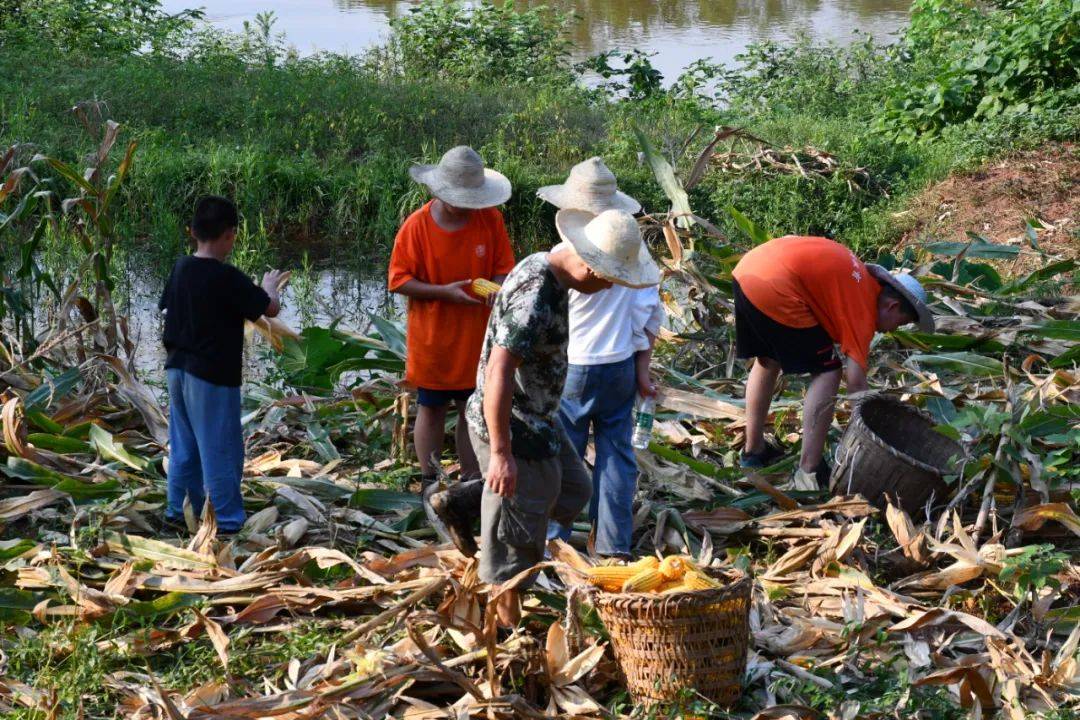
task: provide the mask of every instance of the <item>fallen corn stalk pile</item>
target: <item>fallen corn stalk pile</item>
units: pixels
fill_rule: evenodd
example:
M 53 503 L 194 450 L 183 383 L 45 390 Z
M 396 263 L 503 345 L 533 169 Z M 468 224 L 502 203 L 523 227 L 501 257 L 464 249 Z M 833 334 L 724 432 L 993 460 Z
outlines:
M 552 571 L 528 597 L 523 625 L 512 634 L 496 632 L 484 607 L 493 590 L 477 581 L 474 563 L 451 549 L 422 542 L 426 529 L 411 530 L 418 513 L 413 495 L 358 485 L 347 463 L 317 461 L 312 439 L 257 456 L 247 463 L 245 491 L 254 511 L 241 535 L 218 538 L 212 514 L 203 518 L 190 541 L 159 530 L 161 450 L 139 410 L 104 381 L 90 397 L 76 388 L 43 410 L 12 390 L 4 407 L 7 481 L 3 484 L 0 606 L 6 654 L 33 642 L 46 643 L 49 664 L 75 662 L 91 649 L 104 663 L 98 695 L 72 698 L 26 671 L 0 679 L 0 711 L 69 712 L 76 702 L 101 717 L 112 703 L 124 717 L 439 717 L 489 714 L 499 718 L 629 713 L 602 627 L 572 593 L 568 603 Z M 894 694 L 889 702 L 933 702 L 1018 717 L 1075 703 L 1080 690 L 1075 609 L 1080 593 L 1080 571 L 1068 562 L 1031 596 L 1019 600 L 1002 578 L 1011 560 L 1024 552 L 1003 546 L 1004 527 L 978 539 L 956 509 L 934 524 L 921 523 L 892 507 L 883 517 L 858 497 L 795 501 L 754 477 L 744 490 L 734 483 L 724 505 L 671 498 L 663 482 L 645 488 L 638 549 L 689 552 L 703 565 L 747 567 L 755 576 L 747 689 L 739 708 L 746 715 L 816 717 L 815 706 L 837 717 L 874 716 L 883 710 L 864 689 L 900 682 L 907 698 Z M 253 636 L 286 639 L 315 628 L 323 642 L 303 656 L 283 657 L 253 673 L 241 656 Z M 1013 523 L 1031 531 L 1080 530 L 1080 521 L 1065 502 L 1029 506 Z M 163 681 L 192 644 L 211 648 L 216 666 L 199 668 L 202 681 L 176 688 Z M 273 421 L 298 438 L 311 407 L 282 401 Z M 286 445 L 254 434 L 256 445 Z M 658 468 L 685 467 L 654 458 Z M 33 432 L 52 421 L 54 433 Z M 925 694 L 940 685 L 948 694 Z

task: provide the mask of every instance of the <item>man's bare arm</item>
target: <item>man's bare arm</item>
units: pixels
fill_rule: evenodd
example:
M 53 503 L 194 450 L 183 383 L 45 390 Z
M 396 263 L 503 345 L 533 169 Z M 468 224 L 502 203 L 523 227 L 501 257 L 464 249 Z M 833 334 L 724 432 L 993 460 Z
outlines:
M 429 284 L 415 279 L 411 279 L 391 291 L 408 297 L 423 300 L 439 300 L 464 304 L 478 304 L 482 302 L 468 293 L 465 289 L 471 284 L 471 280 L 465 280 L 443 285 Z
M 848 394 L 851 394 L 864 391 L 868 389 L 868 385 L 866 372 L 859 363 L 849 357 L 846 361 L 845 373 L 846 385 Z
M 514 386 L 514 374 L 523 361 L 501 346 L 494 345 L 489 356 L 485 374 L 483 411 L 489 437 L 490 459 L 486 479 L 493 492 L 507 498 L 512 497 L 516 489 L 517 467 L 511 452 L 510 433 L 511 406 Z
M 649 342 L 649 349 L 635 352 L 635 365 L 638 393 L 643 396 L 655 397 L 657 393 L 656 389 L 651 379 L 650 373 L 651 361 L 656 338 L 650 331 L 644 330 Z

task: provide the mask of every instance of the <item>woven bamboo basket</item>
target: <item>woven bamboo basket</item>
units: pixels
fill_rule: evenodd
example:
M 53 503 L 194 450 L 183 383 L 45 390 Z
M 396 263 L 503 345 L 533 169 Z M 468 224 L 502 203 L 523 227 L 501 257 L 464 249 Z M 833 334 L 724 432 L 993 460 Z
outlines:
M 628 688 L 635 701 L 643 704 L 676 700 L 681 691 L 688 689 L 722 706 L 730 706 L 740 698 L 749 636 L 749 614 L 752 582 L 745 573 L 706 570 L 723 584 L 722 588 L 665 594 L 643 593 L 598 593 L 594 604 L 610 636 L 615 655 L 626 678 Z
M 951 492 L 942 477 L 963 454 L 963 448 L 956 442 L 933 430 L 934 421 L 916 408 L 884 395 L 873 395 L 857 404 L 836 452 L 837 463 L 831 477 L 833 494 L 859 493 L 875 506 L 884 509 L 887 497 L 911 515 L 920 515 L 928 503 L 932 509 L 942 507 Z

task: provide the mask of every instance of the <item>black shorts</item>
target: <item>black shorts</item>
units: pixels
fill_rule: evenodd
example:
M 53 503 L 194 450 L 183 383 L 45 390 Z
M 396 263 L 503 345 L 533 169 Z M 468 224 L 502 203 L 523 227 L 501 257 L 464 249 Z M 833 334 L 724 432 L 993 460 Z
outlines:
M 418 390 L 418 405 L 428 407 L 443 407 L 450 404 L 454 401 L 466 401 L 473 393 L 475 389 L 453 390 L 447 390 L 429 389 L 420 387 Z
M 818 374 L 839 369 L 842 363 L 836 353 L 833 340 L 820 325 L 804 328 L 793 328 L 777 322 L 759 310 L 746 298 L 737 282 L 733 281 L 736 335 L 736 354 L 739 359 L 766 357 L 778 361 L 785 374 Z

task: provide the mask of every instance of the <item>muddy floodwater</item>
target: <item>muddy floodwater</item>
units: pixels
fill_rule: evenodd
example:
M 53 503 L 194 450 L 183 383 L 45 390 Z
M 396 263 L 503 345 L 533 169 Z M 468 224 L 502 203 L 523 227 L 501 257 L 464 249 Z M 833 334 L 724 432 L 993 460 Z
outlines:
M 729 63 L 751 42 L 771 39 L 783 41 L 803 32 L 818 40 L 846 43 L 867 35 L 886 42 L 907 22 L 910 0 L 627 0 L 587 0 L 576 2 L 530 0 L 516 3 L 522 8 L 543 4 L 574 13 L 577 17 L 573 30 L 576 57 L 582 58 L 601 51 L 640 48 L 656 54 L 652 61 L 670 82 L 687 64 L 702 58 Z M 277 19 L 275 26 L 301 54 L 322 50 L 356 54 L 386 38 L 390 19 L 402 16 L 419 3 L 399 0 L 165 0 L 164 5 L 170 12 L 190 7 L 204 7 L 207 19 L 221 27 L 238 31 L 259 12 L 273 11 Z

